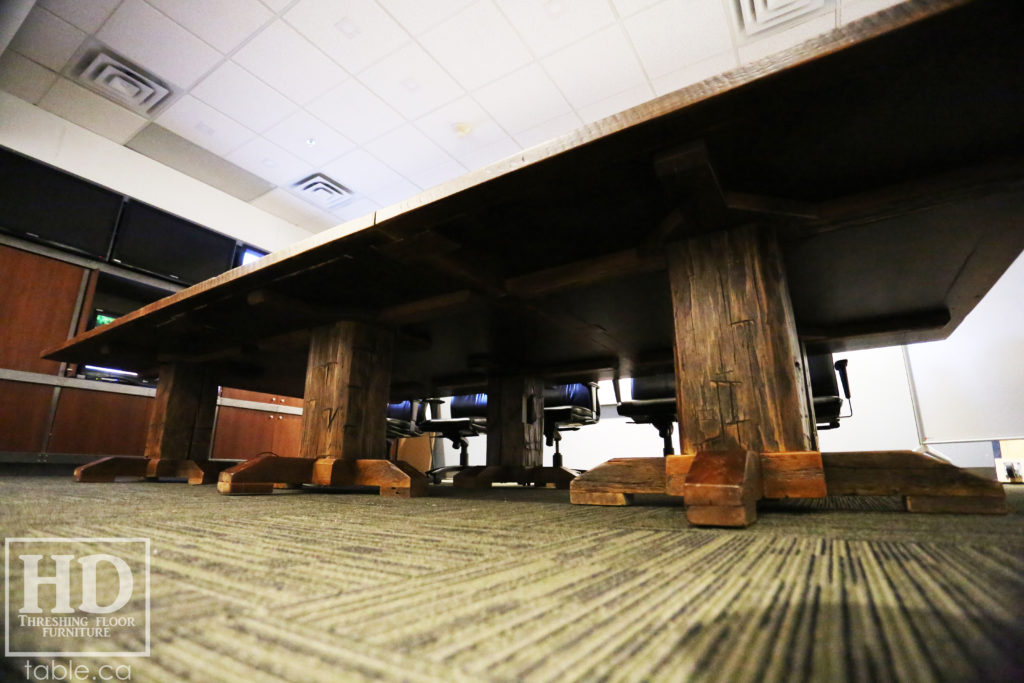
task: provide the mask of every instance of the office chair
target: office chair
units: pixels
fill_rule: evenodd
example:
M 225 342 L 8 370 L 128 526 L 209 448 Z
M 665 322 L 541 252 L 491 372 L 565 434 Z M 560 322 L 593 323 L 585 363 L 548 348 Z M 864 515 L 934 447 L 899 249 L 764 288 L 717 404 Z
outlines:
M 422 436 L 423 432 L 419 426 L 425 419 L 425 402 L 418 400 L 407 400 L 396 403 L 389 403 L 386 410 L 386 437 L 390 439 Z
M 597 393 L 598 387 L 597 383 L 575 383 L 544 388 L 544 430 L 546 445 L 555 447 L 552 466 L 558 469 L 564 465 L 560 449 L 561 431 L 575 431 L 584 426 L 597 423 L 600 417 L 600 406 Z
M 654 425 L 663 440 L 663 454 L 667 456 L 673 453 L 672 437 L 677 410 L 675 388 L 675 377 L 672 373 L 633 378 L 631 382 L 632 392 L 632 400 L 619 403 L 618 414 L 632 418 L 634 423 Z
M 421 431 L 435 433 L 450 440 L 455 448 L 460 451 L 459 465 L 434 468 L 426 473 L 436 485 L 450 472 L 458 472 L 468 468 L 468 438 L 486 432 L 487 416 L 487 393 L 479 393 L 452 397 L 450 409 L 451 417 L 446 419 L 432 418 L 419 424 Z
M 852 406 L 847 367 L 848 361 L 844 359 L 834 362 L 831 352 L 822 354 L 808 355 L 807 359 L 810 378 L 815 420 L 818 430 L 833 429 L 840 427 L 840 419 L 852 416 Z M 840 415 L 844 399 L 840 396 L 836 373 L 842 383 L 843 393 L 851 409 L 849 415 Z

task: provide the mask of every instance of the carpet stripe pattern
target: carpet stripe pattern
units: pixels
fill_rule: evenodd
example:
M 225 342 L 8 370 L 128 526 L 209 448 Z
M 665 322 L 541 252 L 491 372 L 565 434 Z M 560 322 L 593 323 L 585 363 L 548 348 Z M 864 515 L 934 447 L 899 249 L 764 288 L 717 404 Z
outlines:
M 689 528 L 677 501 L 657 499 L 627 509 L 571 506 L 564 492 L 513 488 L 471 494 L 442 489 L 429 498 L 390 501 L 371 495 L 288 491 L 265 497 L 227 498 L 208 487 L 128 482 L 86 485 L 51 477 L 0 479 L 0 521 L 5 536 L 148 537 L 152 546 L 152 654 L 149 658 L 96 660 L 129 663 L 136 681 L 337 681 L 341 680 L 480 681 L 615 680 L 842 681 L 1019 680 L 1024 671 L 1024 523 L 1024 492 L 1010 491 L 1011 516 L 910 515 L 890 499 L 831 499 L 764 504 L 758 524 L 744 531 Z

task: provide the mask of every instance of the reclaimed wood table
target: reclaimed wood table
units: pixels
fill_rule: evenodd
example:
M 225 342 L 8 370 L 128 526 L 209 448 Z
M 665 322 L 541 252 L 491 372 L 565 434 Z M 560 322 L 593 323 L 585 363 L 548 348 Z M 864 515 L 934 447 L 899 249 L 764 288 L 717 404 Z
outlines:
M 999 512 L 1004 505 L 1001 487 L 919 453 L 820 454 L 804 364 L 807 351 L 844 350 L 940 339 L 950 334 L 1024 247 L 1024 90 L 1020 85 L 1022 7 L 1013 1 L 915 0 L 853 23 L 786 52 L 654 100 L 191 287 L 45 352 L 46 358 L 120 366 L 160 376 L 144 458 L 106 458 L 78 469 L 80 481 L 110 480 L 120 475 L 189 477 L 194 484 L 215 479 L 222 493 L 264 493 L 281 484 L 368 484 L 392 495 L 421 495 L 427 488 L 422 473 L 384 458 L 386 401 L 483 390 L 490 395 L 486 466 L 464 471 L 456 483 L 476 487 L 500 481 L 570 484 L 571 473 L 542 466 L 542 382 L 614 379 L 675 368 L 681 452 L 666 458 L 617 458 L 571 481 L 573 503 L 625 504 L 635 492 L 682 494 L 692 523 L 742 526 L 755 520 L 757 499 L 831 494 L 906 495 L 910 509 Z M 218 473 L 206 462 L 218 384 L 305 397 L 300 459 L 264 456 Z

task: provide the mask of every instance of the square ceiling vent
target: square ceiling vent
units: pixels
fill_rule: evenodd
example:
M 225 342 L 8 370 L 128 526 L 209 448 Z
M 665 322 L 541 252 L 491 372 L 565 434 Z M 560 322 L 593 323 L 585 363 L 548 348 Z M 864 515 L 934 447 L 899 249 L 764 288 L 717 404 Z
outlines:
M 349 188 L 321 173 L 317 173 L 300 180 L 292 186 L 299 196 L 324 209 L 334 209 L 344 205 L 351 201 L 355 195 Z
M 784 30 L 827 11 L 832 11 L 834 7 L 834 0 L 734 0 L 737 7 L 742 32 L 747 38 L 774 29 Z
M 151 114 L 157 106 L 166 100 L 171 93 L 170 89 L 153 76 L 131 65 L 121 58 L 108 51 L 103 50 L 88 58 L 83 69 L 78 77 L 79 81 L 94 91 L 140 114 Z

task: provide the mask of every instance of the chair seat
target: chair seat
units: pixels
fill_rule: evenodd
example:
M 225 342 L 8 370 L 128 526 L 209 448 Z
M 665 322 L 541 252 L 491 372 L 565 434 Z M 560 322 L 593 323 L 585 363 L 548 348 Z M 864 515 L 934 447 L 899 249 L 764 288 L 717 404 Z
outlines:
M 677 409 L 677 403 L 675 398 L 662 398 L 622 402 L 618 407 L 619 415 L 633 418 L 635 422 L 644 423 L 650 422 L 651 418 L 664 417 L 674 417 Z
M 568 405 L 564 406 L 544 407 L 544 416 L 545 424 L 552 424 L 556 425 L 560 428 L 565 428 L 572 429 L 596 423 L 597 418 L 593 410 L 575 405 Z
M 453 436 L 461 436 L 465 437 L 474 436 L 486 431 L 487 418 L 477 417 L 463 417 L 461 418 L 439 419 L 428 420 L 420 424 L 420 429 L 424 432 L 439 433 L 449 438 Z

